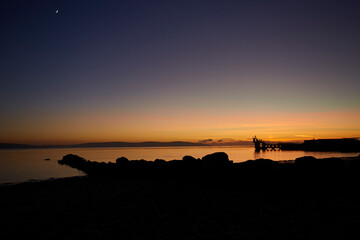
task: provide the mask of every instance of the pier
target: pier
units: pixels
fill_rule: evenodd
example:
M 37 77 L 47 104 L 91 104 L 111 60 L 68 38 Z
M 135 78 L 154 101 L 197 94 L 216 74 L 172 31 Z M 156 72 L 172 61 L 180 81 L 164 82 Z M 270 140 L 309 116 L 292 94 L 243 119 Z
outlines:
M 331 139 L 320 139 L 306 140 L 302 143 L 277 143 L 275 144 L 263 141 L 262 139 L 259 139 L 255 136 L 253 140 L 255 151 L 266 150 L 290 150 L 313 151 L 328 151 L 351 152 L 360 152 L 360 142 L 358 138 L 353 138 Z
M 282 145 L 280 144 L 276 144 L 268 143 L 264 141 L 261 139 L 259 139 L 255 136 L 253 139 L 253 141 L 255 148 L 256 151 L 265 150 L 280 150 L 282 149 Z

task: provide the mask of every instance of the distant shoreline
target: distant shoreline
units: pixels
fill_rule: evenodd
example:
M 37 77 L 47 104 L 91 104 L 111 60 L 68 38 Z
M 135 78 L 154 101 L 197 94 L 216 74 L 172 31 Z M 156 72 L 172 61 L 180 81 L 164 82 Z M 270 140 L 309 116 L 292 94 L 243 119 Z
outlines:
M 223 146 L 252 146 L 252 142 L 242 141 L 231 143 L 217 144 L 213 144 L 197 143 L 181 141 L 163 142 L 148 141 L 148 142 L 100 142 L 88 143 L 68 145 L 36 145 L 24 144 L 4 143 L 0 143 L 0 149 L 47 149 L 70 148 L 92 148 L 115 147 L 188 147 L 192 146 L 196 147 L 203 146 L 212 146 L 216 147 Z

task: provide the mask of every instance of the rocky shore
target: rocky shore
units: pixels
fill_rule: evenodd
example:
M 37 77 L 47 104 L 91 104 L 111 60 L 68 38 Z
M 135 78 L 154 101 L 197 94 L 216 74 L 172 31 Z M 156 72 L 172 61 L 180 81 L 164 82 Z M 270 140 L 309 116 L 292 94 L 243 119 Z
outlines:
M 310 157 L 299 158 L 294 161 L 277 162 L 266 159 L 252 160 L 241 163 L 231 163 L 225 153 L 215 153 L 200 159 L 187 156 L 180 160 L 166 162 L 160 159 L 152 162 L 141 160 L 130 161 L 125 158 L 120 158 L 114 163 L 98 163 L 89 161 L 74 155 L 66 155 L 59 163 L 69 165 L 87 173 L 87 176 L 20 184 L 0 187 L 1 203 L 0 238 L 5 239 L 13 239 L 25 235 L 29 239 L 348 239 L 352 239 L 358 234 L 357 227 L 360 222 L 360 198 L 357 190 L 360 176 L 360 157 L 343 159 L 339 158 L 317 159 Z

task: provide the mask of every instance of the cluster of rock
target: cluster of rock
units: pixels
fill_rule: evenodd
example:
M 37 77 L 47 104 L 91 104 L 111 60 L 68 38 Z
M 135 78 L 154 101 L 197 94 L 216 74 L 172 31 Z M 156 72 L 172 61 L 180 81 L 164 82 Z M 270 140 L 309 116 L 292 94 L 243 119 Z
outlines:
M 159 174 L 171 176 L 177 173 L 186 174 L 189 176 L 209 173 L 213 174 L 216 173 L 225 175 L 251 173 L 257 172 L 258 173 L 279 173 L 279 171 L 286 169 L 290 171 L 294 170 L 304 172 L 311 172 L 320 173 L 346 171 L 357 171 L 360 167 L 360 156 L 345 160 L 341 158 L 337 158 L 317 159 L 313 157 L 304 157 L 298 158 L 291 163 L 287 163 L 275 161 L 268 159 L 249 160 L 241 163 L 234 163 L 230 161 L 227 154 L 223 152 L 217 152 L 205 156 L 201 159 L 190 156 L 184 156 L 182 160 L 176 160 L 166 161 L 158 158 L 154 161 L 138 160 L 130 160 L 124 157 L 117 158 L 116 163 L 95 162 L 87 160 L 79 156 L 70 154 L 63 157 L 63 159 L 58 161 L 59 164 L 66 165 L 77 169 L 91 176 L 101 175 L 104 176 L 152 176 Z
M 187 169 L 197 169 L 204 168 L 208 169 L 219 168 L 224 168 L 228 167 L 233 163 L 229 159 L 227 154 L 223 152 L 218 152 L 211 154 L 207 155 L 202 158 L 195 158 L 191 156 L 184 156 L 182 160 L 176 160 L 166 161 L 162 159 L 157 159 L 153 161 L 139 160 L 130 160 L 124 157 L 116 158 L 116 163 L 108 162 L 109 163 L 102 162 L 98 162 L 90 161 L 76 155 L 70 154 L 63 157 L 63 158 L 57 162 L 62 165 L 67 165 L 71 167 L 82 171 L 89 175 L 101 175 L 105 174 L 122 172 L 127 171 L 138 171 L 147 169 L 148 170 L 165 169 L 169 170 L 182 169 L 182 170 Z

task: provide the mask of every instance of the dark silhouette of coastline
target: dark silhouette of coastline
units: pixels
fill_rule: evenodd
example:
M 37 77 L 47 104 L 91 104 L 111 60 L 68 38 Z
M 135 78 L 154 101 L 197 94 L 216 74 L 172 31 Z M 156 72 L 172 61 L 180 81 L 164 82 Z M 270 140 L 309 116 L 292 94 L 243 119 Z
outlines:
M 129 160 L 124 157 L 118 158 L 115 163 L 110 163 L 90 161 L 75 155 L 70 154 L 63 157 L 58 163 L 62 165 L 66 165 L 79 170 L 90 176 L 125 177 L 137 178 L 160 177 L 182 178 L 182 176 L 198 178 L 208 177 L 205 175 L 214 174 L 223 178 L 238 177 L 250 174 L 254 171 L 258 172 L 264 171 L 264 175 L 256 176 L 261 179 L 267 174 L 275 170 L 278 175 L 285 173 L 300 174 L 308 174 L 314 171 L 320 178 L 327 172 L 332 171 L 337 174 L 345 172 L 351 172 L 359 170 L 360 164 L 360 156 L 351 158 L 331 158 L 317 159 L 311 156 L 307 156 L 298 158 L 293 162 L 289 161 L 282 162 L 265 159 L 249 160 L 244 162 L 236 163 L 230 161 L 227 154 L 223 152 L 216 152 L 197 159 L 191 156 L 184 156 L 182 160 L 176 160 L 166 161 L 158 158 L 154 161 L 138 160 Z
M 357 190 L 359 181 L 360 157 L 317 159 L 313 157 L 304 157 L 291 161 L 278 162 L 267 159 L 250 160 L 242 163 L 232 163 L 225 153 L 213 153 L 198 159 L 185 155 L 182 160 L 166 161 L 159 159 L 154 161 L 136 160 L 129 160 L 123 157 L 117 159 L 115 163 L 101 163 L 89 161 L 75 155 L 66 155 L 58 162 L 86 172 L 88 176 L 19 184 L 11 186 L 0 186 L 1 202 L 0 234 L 7 239 L 13 239 L 24 234 L 41 239 L 288 239 L 353 239 L 358 232 L 360 209 L 360 198 Z

